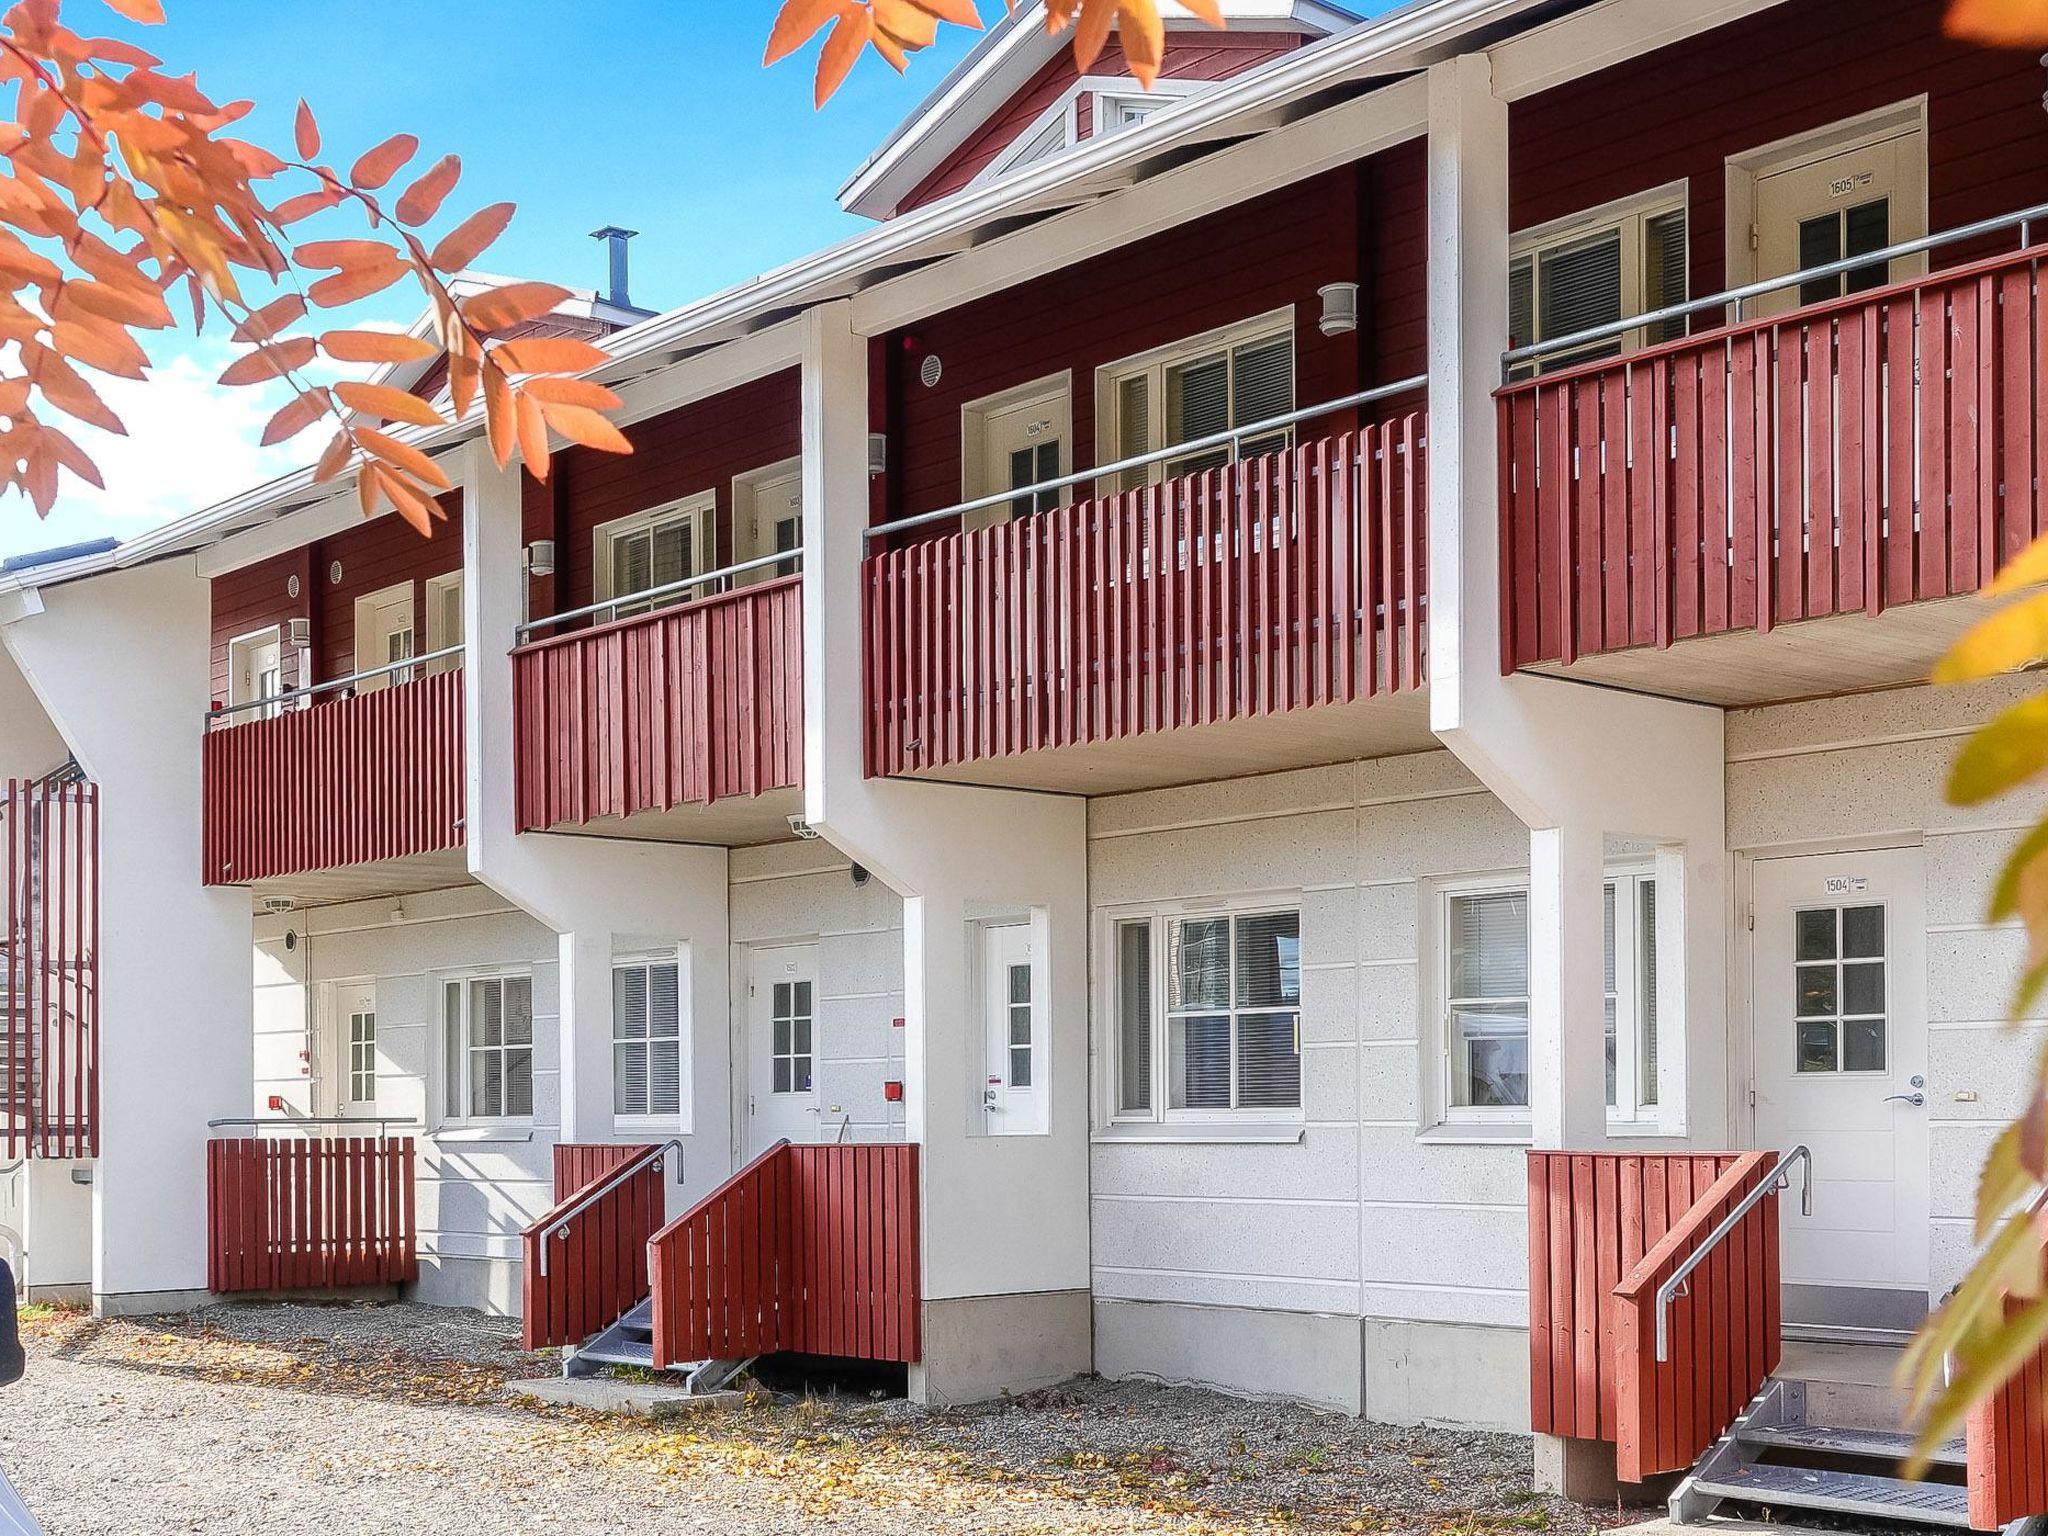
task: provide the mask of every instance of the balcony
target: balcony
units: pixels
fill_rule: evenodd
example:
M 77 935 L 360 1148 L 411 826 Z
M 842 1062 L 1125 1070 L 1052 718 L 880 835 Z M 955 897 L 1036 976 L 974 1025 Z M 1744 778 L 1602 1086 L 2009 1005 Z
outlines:
M 672 604 L 621 619 L 609 616 L 619 603 L 599 604 L 524 625 L 514 657 L 517 823 L 521 832 L 629 820 L 634 835 L 738 845 L 785 835 L 788 816 L 799 813 L 803 741 L 801 577 L 788 574 L 685 602 L 693 593 L 772 568 L 786 571 L 794 557 L 770 555 L 637 595 L 633 601 Z M 546 627 L 595 618 L 593 627 L 542 637 Z
M 1097 794 L 1426 747 L 1426 425 L 1419 409 L 1243 459 L 1237 443 L 1418 394 L 1420 380 L 1408 380 L 1208 438 L 869 530 L 871 542 L 1005 505 L 1195 457 L 1219 461 L 1212 467 L 982 528 L 954 530 L 869 554 L 865 562 L 865 764 L 870 777 L 906 775 Z
M 1970 618 L 1959 598 L 1977 591 L 2044 528 L 2040 473 L 2048 445 L 2035 420 L 2048 327 L 2038 287 L 2044 248 L 2030 242 L 2044 206 L 1546 343 L 1558 350 L 1604 342 L 1651 321 L 1726 310 L 1736 322 L 1629 354 L 1543 373 L 1499 391 L 1504 672 L 1525 667 L 1728 706 L 1918 680 Z M 1793 285 L 1957 245 L 1981 248 L 2017 231 L 2022 249 L 1763 319 L 1741 319 L 1744 307 Z M 1509 353 L 1510 365 L 1533 361 L 1543 347 Z
M 203 879 L 208 885 L 258 885 L 303 899 L 365 897 L 439 886 L 463 878 L 461 852 L 464 832 L 463 674 L 454 667 L 461 650 L 452 650 L 213 712 L 204 741 Z

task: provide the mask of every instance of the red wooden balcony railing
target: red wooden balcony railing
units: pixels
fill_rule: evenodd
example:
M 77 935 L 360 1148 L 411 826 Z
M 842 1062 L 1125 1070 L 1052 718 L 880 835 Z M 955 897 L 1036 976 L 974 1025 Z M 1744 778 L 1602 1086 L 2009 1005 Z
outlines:
M 554 1207 L 523 1231 L 523 1339 L 526 1349 L 578 1345 L 618 1320 L 648 1295 L 647 1242 L 664 1222 L 663 1170 L 669 1157 L 679 1155 L 677 1142 L 659 1146 L 559 1144 L 554 1151 Z
M 780 1141 L 651 1240 L 654 1363 L 668 1365 L 704 1359 L 742 1359 L 776 1350 L 907 1363 L 920 1359 L 919 1149 L 914 1145 L 795 1146 Z
M 2048 432 L 2037 420 L 2048 334 L 2038 270 L 2048 247 L 2034 248 L 1513 384 L 1498 393 L 1504 670 L 1802 620 L 1973 592 L 2048 525 Z
M 1628 1482 L 1688 1465 L 1731 1423 L 1779 1360 L 1778 1220 L 1775 1195 L 1766 1195 L 1688 1277 L 1688 1289 L 1670 1303 L 1668 1359 L 1656 1358 L 1656 1292 L 1741 1200 L 1774 1172 L 1776 1153 L 1651 1154 L 1537 1151 L 1529 1154 L 1531 1417 L 1535 1432 L 1616 1443 L 1618 1474 Z
M 524 644 L 514 652 L 517 812 L 520 831 L 765 793 L 801 782 L 803 681 L 800 577 L 783 577 L 729 593 Z
M 463 675 L 453 670 L 394 682 L 384 688 L 259 718 L 223 722 L 207 733 L 204 744 L 203 880 L 209 884 L 233 884 L 454 848 L 462 844 L 464 814 Z
M 218 1293 L 314 1290 L 406 1284 L 417 1279 L 413 1141 L 410 1137 L 340 1138 L 329 1140 L 230 1138 L 216 1138 L 208 1144 L 209 1290 Z
M 1425 418 L 1413 413 L 1270 455 L 973 531 L 956 532 L 872 555 L 865 561 L 866 770 L 873 777 L 1336 703 L 1421 685 L 1425 674 Z
M 99 791 L 95 784 L 66 778 L 0 781 L 0 969 L 0 1157 L 88 1158 L 98 1156 Z

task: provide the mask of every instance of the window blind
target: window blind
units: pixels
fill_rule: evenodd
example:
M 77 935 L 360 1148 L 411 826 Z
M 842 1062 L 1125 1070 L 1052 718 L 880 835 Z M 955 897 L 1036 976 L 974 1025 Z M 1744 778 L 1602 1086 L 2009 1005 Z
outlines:
M 1152 929 L 1149 920 L 1121 923 L 1118 929 L 1118 1109 L 1120 1113 L 1143 1113 L 1152 1108 Z

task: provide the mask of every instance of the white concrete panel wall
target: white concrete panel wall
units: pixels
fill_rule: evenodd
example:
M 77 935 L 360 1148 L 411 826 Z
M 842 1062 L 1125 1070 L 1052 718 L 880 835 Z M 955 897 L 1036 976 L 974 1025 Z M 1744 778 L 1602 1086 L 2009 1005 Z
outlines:
M 1519 1146 L 1431 1141 L 1420 1096 L 1428 938 L 1421 908 L 1433 879 L 1524 869 L 1529 843 L 1521 822 L 1448 753 L 1438 752 L 1091 801 L 1089 891 L 1097 917 L 1153 903 L 1251 897 L 1299 902 L 1302 920 L 1303 1133 L 1297 1144 L 1123 1142 L 1098 1136 L 1092 1148 L 1092 1244 L 1096 1297 L 1519 1326 L 1525 1319 L 1524 1154 Z M 1108 964 L 1098 941 L 1092 970 L 1098 1125 L 1107 1034 Z
M 749 948 L 788 943 L 817 944 L 819 987 L 815 1005 L 815 1066 L 825 1139 L 834 1139 L 845 1122 L 847 1140 L 901 1142 L 905 1136 L 905 1102 L 887 1100 L 884 1083 L 905 1081 L 903 957 L 903 901 L 878 878 L 855 885 L 852 862 L 820 839 L 734 850 L 730 864 L 735 1029 L 745 1029 L 750 1018 L 745 967 Z
M 560 1131 L 558 942 L 547 929 L 482 887 L 471 886 L 392 899 L 344 904 L 264 917 L 257 922 L 256 1091 L 258 1114 L 270 1093 L 281 1093 L 294 1112 L 315 1113 L 316 1098 L 332 1108 L 333 1087 L 316 1095 L 313 1076 L 302 1072 L 298 1052 L 312 1047 L 319 994 L 331 981 L 373 982 L 377 1005 L 378 1111 L 417 1123 L 417 1204 L 423 1301 L 510 1313 L 518 1312 L 520 1233 L 552 1200 L 552 1152 Z M 488 968 L 524 970 L 533 976 L 535 1109 L 530 1123 L 495 1127 L 444 1127 L 442 979 Z M 287 930 L 296 936 L 291 951 L 282 943 Z
M 1927 899 L 1926 990 L 1929 1020 L 1928 1107 L 1933 1225 L 1930 1288 L 1937 1297 L 1958 1278 L 1970 1258 L 1970 1223 L 1977 1172 L 1997 1128 L 2016 1111 L 2018 1094 L 2048 1033 L 2048 1013 L 2038 1012 L 2015 1028 L 2007 1025 L 2010 996 L 2025 953 L 2024 933 L 2017 925 L 1989 926 L 1984 917 L 1996 873 L 2017 838 L 2048 803 L 2048 795 L 2026 792 L 1988 806 L 1963 809 L 1946 803 L 1942 786 L 1964 736 L 1999 708 L 2039 691 L 2031 680 L 2011 680 L 1961 689 L 1923 688 L 1730 713 L 1728 720 L 1728 805 L 1730 846 L 1745 852 L 1789 845 L 1919 840 L 1924 848 Z

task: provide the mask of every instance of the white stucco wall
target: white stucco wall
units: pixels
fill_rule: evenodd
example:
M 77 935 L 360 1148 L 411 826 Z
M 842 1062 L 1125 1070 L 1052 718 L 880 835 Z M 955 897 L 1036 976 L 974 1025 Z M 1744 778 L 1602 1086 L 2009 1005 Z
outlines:
M 1963 809 L 1946 803 L 1942 786 L 1964 736 L 2000 707 L 2039 691 L 2031 678 L 1956 689 L 1919 688 L 1730 713 L 1728 720 L 1728 803 L 1730 847 L 1742 851 L 1817 842 L 1918 839 L 1924 848 L 1927 903 L 1925 955 L 1929 1037 L 1928 1106 L 1932 1211 L 1931 1291 L 1939 1296 L 1967 1264 L 1976 1172 L 1997 1129 L 2014 1114 L 2048 1027 L 2048 1015 L 2038 1014 L 2016 1029 L 2006 1027 L 2009 999 L 2024 956 L 2024 933 L 2016 924 L 1993 928 L 1983 920 L 1995 874 L 2021 832 L 2048 804 L 2048 793 L 2023 793 L 1988 806 Z

